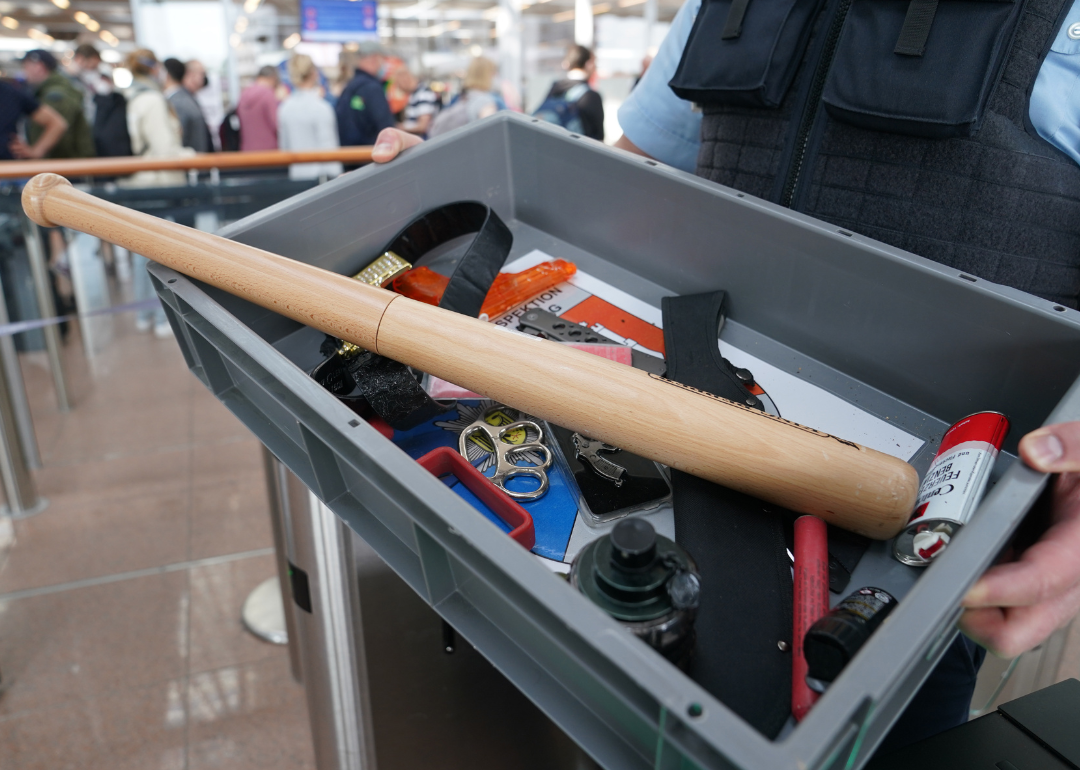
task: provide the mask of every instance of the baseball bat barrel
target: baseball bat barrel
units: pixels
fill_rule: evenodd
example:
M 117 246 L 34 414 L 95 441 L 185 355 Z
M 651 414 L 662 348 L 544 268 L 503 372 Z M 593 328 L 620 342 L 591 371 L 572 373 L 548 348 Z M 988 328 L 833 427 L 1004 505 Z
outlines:
M 421 303 L 332 272 L 112 204 L 74 189 L 64 178 L 46 173 L 33 178 L 22 193 L 25 212 L 41 226 L 62 226 L 85 232 L 143 255 L 173 269 L 297 321 L 531 414 L 675 468 L 798 512 L 815 515 L 834 525 L 877 539 L 893 538 L 908 520 L 916 497 L 919 476 L 909 464 L 875 450 L 551 341 L 518 334 L 489 323 Z

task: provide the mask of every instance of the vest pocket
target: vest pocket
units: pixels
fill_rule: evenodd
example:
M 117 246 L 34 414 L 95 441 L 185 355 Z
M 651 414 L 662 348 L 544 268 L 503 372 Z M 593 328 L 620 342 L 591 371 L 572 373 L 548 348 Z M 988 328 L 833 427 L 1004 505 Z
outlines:
M 823 0 L 703 0 L 675 74 L 669 85 L 680 98 L 700 104 L 718 104 L 769 107 L 777 107 L 790 86 L 809 39 L 812 25 Z
M 999 78 L 1024 4 L 1019 0 L 852 0 L 822 96 L 826 109 L 832 118 L 864 128 L 926 138 L 968 137 L 978 132 L 990 98 Z

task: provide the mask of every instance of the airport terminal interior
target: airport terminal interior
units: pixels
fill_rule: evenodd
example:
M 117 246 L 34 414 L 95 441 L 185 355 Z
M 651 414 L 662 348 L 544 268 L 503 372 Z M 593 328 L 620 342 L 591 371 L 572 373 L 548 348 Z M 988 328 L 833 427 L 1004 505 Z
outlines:
M 952 656 L 961 597 L 995 558 L 1012 559 L 1048 499 L 1019 456 L 1018 439 L 1045 423 L 1080 419 L 1077 305 L 967 269 L 934 266 L 914 247 L 769 202 L 696 178 L 619 141 L 654 88 L 668 35 L 686 35 L 694 15 L 669 0 L 0 0 L 0 302 L 0 770 L 419 770 L 423 768 L 729 768 L 775 770 L 904 767 L 902 729 L 934 756 L 969 756 L 1006 770 L 1080 767 L 1080 623 L 1063 617 L 1024 651 L 967 660 L 965 693 L 935 729 L 908 728 L 906 704 L 935 715 L 947 696 L 930 686 Z M 806 465 L 841 463 L 849 449 L 908 480 L 888 524 L 853 524 L 884 498 L 819 491 L 812 473 L 788 469 L 803 446 Z M 757 35 L 756 0 L 704 1 L 729 24 Z M 698 508 L 746 517 L 725 536 L 686 522 Z M 963 338 L 925 358 L 905 337 L 948 328 Z M 739 464 L 761 426 L 778 451 L 759 450 L 762 472 Z M 371 146 L 393 128 L 402 157 L 374 164 Z M 970 461 L 974 480 L 957 503 L 946 482 Z M 719 612 L 709 593 L 749 596 L 734 618 Z M 23 193 L 37 173 L 57 173 L 75 184 Z M 1080 40 L 1080 0 L 1057 28 Z M 716 638 L 748 646 L 727 654 Z

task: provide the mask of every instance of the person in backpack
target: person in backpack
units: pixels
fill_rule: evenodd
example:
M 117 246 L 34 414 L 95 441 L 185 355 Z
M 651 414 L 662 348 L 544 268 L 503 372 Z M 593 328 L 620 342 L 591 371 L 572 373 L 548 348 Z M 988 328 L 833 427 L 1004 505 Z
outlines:
M 372 145 L 380 131 L 396 123 L 385 95 L 383 81 L 386 75 L 387 60 L 386 49 L 377 41 L 360 42 L 354 61 L 355 71 L 338 97 L 335 110 L 341 147 Z
M 67 129 L 67 123 L 61 115 L 46 105 L 42 105 L 17 83 L 0 78 L 0 161 L 19 159 L 42 159 L 63 136 Z M 29 144 L 19 136 L 19 126 L 28 121 L 37 124 L 42 130 L 36 142 Z
M 568 51 L 562 67 L 567 70 L 566 77 L 554 83 L 544 101 L 534 114 L 534 116 L 559 125 L 572 132 L 600 141 L 604 140 L 604 111 L 601 95 L 590 87 L 589 80 L 593 77 L 596 67 L 594 53 L 582 45 L 572 45 Z
M 428 136 L 433 137 L 491 115 L 500 110 L 500 102 L 492 91 L 497 65 L 489 59 L 482 57 L 475 57 L 470 63 L 462 84 L 462 92 L 455 101 L 436 116 L 428 131 Z
M 33 90 L 34 97 L 39 103 L 50 107 L 62 116 L 68 124 L 68 129 L 46 156 L 53 159 L 91 157 L 95 155 L 92 133 L 84 113 L 82 95 L 76 86 L 58 70 L 58 62 L 50 52 L 38 49 L 27 52 L 21 62 L 27 83 Z M 36 143 L 44 130 L 39 124 L 32 122 L 27 125 L 27 137 L 31 145 Z
M 126 99 L 116 90 L 110 74 L 103 69 L 100 56 L 94 45 L 82 44 L 74 51 L 73 62 L 79 79 L 86 91 L 84 110 L 91 127 L 96 155 L 100 157 L 119 157 L 132 155 L 131 143 L 127 128 Z
M 220 84 L 216 79 L 212 85 L 204 65 L 198 60 L 193 59 L 185 62 L 185 75 L 183 81 L 184 88 L 192 95 L 199 107 L 207 129 L 207 144 L 210 151 L 219 151 L 221 148 L 218 136 L 224 117 L 224 112 L 220 90 Z

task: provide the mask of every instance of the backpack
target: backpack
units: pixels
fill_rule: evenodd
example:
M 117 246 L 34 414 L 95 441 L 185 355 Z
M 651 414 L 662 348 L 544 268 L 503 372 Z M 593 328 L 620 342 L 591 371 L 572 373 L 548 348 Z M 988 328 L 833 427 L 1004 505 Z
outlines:
M 220 126 L 219 133 L 221 148 L 222 152 L 235 152 L 240 150 L 240 121 L 235 108 L 226 114 Z
M 96 152 L 99 157 L 120 157 L 133 155 L 126 117 L 126 98 L 118 92 L 111 93 L 94 95 L 95 114 L 93 129 L 93 138 Z
M 533 116 L 554 124 L 561 126 L 571 132 L 579 134 L 583 133 L 583 127 L 577 103 L 588 91 L 589 87 L 587 83 L 580 83 L 573 86 L 561 95 L 557 96 L 550 94 L 533 114 Z
M 432 138 L 465 125 L 472 121 L 472 116 L 470 112 L 467 98 L 459 98 L 450 106 L 441 110 L 436 116 L 428 130 L 428 137 Z

